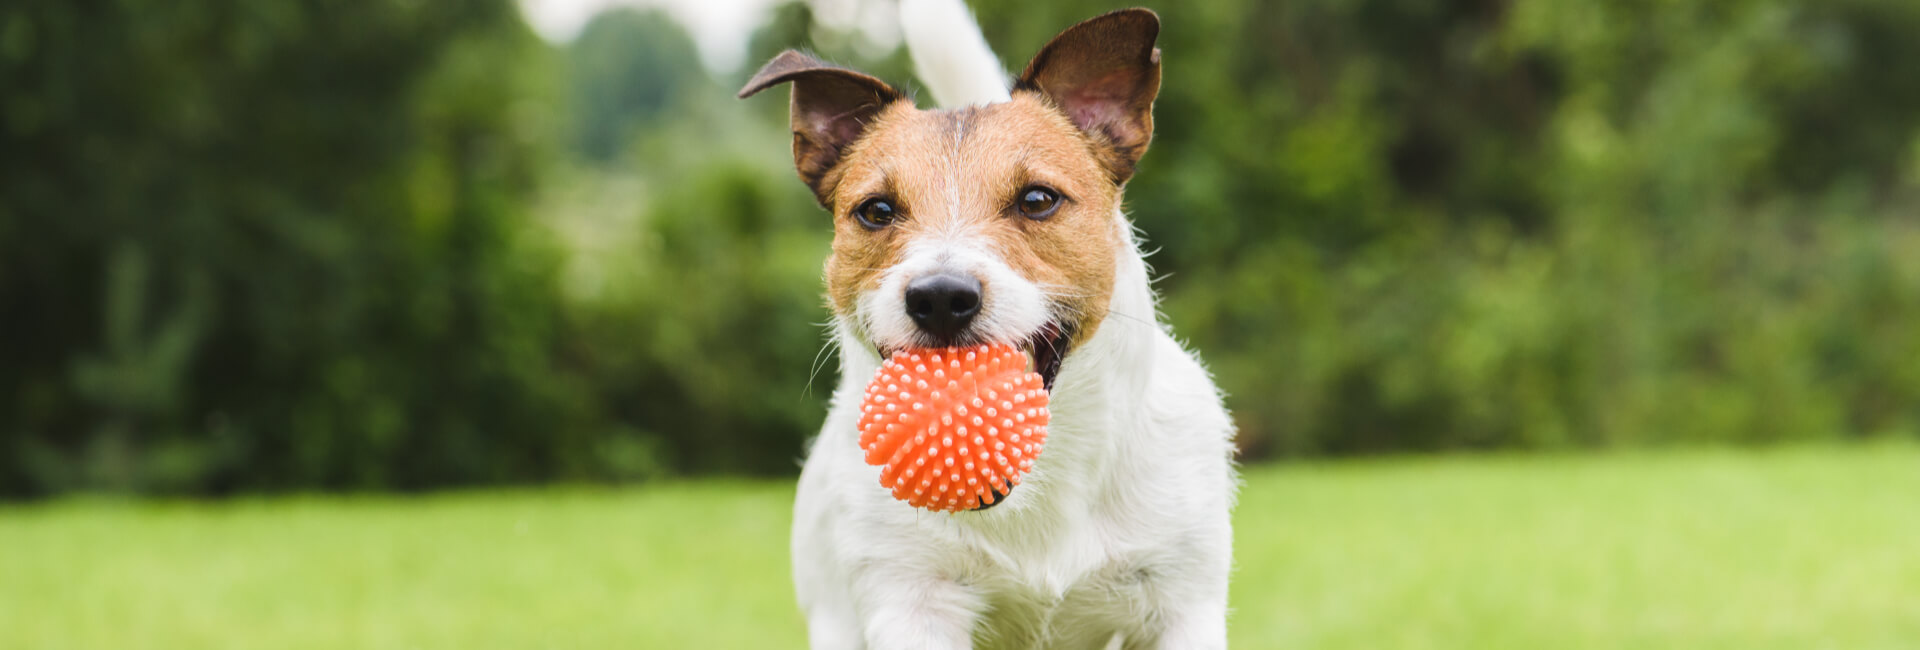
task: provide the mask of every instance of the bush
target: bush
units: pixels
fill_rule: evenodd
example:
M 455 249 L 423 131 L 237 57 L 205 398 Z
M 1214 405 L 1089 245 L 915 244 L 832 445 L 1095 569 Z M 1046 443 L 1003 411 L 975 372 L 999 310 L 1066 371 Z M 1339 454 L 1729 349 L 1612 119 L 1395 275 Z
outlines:
M 819 280 L 831 227 L 789 168 L 784 98 L 731 99 L 746 70 L 721 83 L 702 73 L 691 41 L 660 12 L 608 13 L 562 49 L 533 40 L 505 0 L 242 4 L 189 0 L 161 5 L 24 3 L 0 11 L 0 330 L 0 496 L 92 489 L 201 493 L 301 489 L 400 489 L 543 480 L 638 480 L 683 472 L 789 473 L 821 418 L 834 371 Z M 1920 39 L 1920 6 L 1897 0 L 1564 3 L 1546 0 L 1446 3 L 1213 0 L 1162 5 L 1165 72 L 1154 142 L 1128 192 L 1132 217 L 1147 233 L 1170 321 L 1210 361 L 1237 417 L 1245 458 L 1422 450 L 1764 442 L 1920 432 L 1920 302 Z M 751 44 L 757 58 L 797 46 L 905 83 L 906 58 L 786 4 Z M 989 39 L 1016 66 L 1062 27 L 1111 7 L 1104 3 L 976 1 Z
M 538 47 L 505 0 L 357 4 L 350 12 L 323 2 L 252 4 L 201 1 L 103 6 L 33 3 L 0 9 L 8 85 L 5 146 L 0 146 L 0 245 L 8 270 L 0 275 L 0 337 L 16 342 L 0 372 L 0 493 L 21 494 L 84 488 L 202 492 L 268 488 L 399 488 L 543 478 L 565 473 L 578 461 L 587 406 L 554 366 L 555 250 L 540 244 L 523 207 L 537 174 L 543 127 L 526 105 L 528 65 L 539 62 Z
M 1920 9 L 1909 3 L 1862 1 L 1572 5 L 1544 0 L 1486 3 L 1266 3 L 1226 1 L 1163 6 L 1165 69 L 1154 143 L 1129 191 L 1133 216 L 1148 234 L 1171 322 L 1210 360 L 1236 414 L 1246 457 L 1432 449 L 1770 441 L 1920 430 L 1920 382 L 1888 360 L 1914 358 L 1912 297 L 1920 287 L 1912 257 L 1920 168 L 1920 42 L 1900 36 L 1920 27 Z M 1016 63 L 1062 26 L 1108 8 L 1100 3 L 979 4 L 989 37 Z

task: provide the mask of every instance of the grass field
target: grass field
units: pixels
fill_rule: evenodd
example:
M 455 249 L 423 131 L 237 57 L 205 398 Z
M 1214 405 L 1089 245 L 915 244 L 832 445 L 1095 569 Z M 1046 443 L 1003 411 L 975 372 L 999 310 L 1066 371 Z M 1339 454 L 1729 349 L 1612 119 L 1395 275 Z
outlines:
M 1920 648 L 1920 446 L 1872 447 L 1554 457 L 1520 456 L 1319 463 L 1249 468 L 1239 511 L 1232 637 L 1238 648 Z M 578 489 L 468 493 L 417 498 L 285 498 L 202 504 L 82 500 L 0 508 L 0 649 L 268 648 L 471 649 L 496 648 L 800 648 L 803 626 L 789 595 L 786 532 L 791 487 L 784 483 L 698 482 L 619 490 Z

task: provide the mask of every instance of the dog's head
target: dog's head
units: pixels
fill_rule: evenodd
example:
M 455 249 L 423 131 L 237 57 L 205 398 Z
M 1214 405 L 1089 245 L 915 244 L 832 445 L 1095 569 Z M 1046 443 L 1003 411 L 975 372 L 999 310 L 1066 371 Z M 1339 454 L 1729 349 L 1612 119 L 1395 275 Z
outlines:
M 881 80 L 789 50 L 770 61 L 739 93 L 743 98 L 780 83 L 792 83 L 791 119 L 795 166 L 818 199 L 834 216 L 835 234 L 826 274 L 830 304 L 842 325 L 886 356 L 896 349 L 1007 342 L 1025 345 L 1049 387 L 1068 351 L 1091 336 L 1107 315 L 1120 247 L 1128 244 L 1123 222 L 1115 217 L 1123 187 L 1152 137 L 1151 107 L 1159 86 L 1158 17 L 1146 9 L 1112 12 L 1073 26 L 1045 45 L 1020 75 L 1009 102 L 947 110 L 922 110 Z

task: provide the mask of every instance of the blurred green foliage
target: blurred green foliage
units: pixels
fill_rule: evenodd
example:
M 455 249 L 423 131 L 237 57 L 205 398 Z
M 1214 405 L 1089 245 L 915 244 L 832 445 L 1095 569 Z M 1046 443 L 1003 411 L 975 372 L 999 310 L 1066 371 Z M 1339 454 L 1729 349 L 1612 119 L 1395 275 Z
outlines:
M 188 0 L 170 3 L 13 3 L 0 16 L 0 341 L 0 494 L 31 495 L 82 489 L 207 493 L 295 489 L 395 489 L 552 479 L 629 480 L 692 472 L 790 473 L 835 381 L 818 278 L 830 226 L 788 167 L 783 94 L 738 103 L 730 95 L 750 69 L 710 78 L 682 30 L 659 12 L 611 11 L 565 46 L 535 40 L 507 0 L 241 3 Z M 1170 321 L 1204 355 L 1230 397 L 1247 457 L 1498 447 L 1541 448 L 1830 438 L 1920 432 L 1920 49 L 1920 5 L 1898 0 L 1625 2 L 1332 0 L 1212 0 L 1160 6 L 1166 69 L 1154 144 L 1129 190 L 1129 210 L 1148 238 Z M 905 57 L 818 22 L 804 4 L 786 4 L 754 39 L 749 67 L 785 47 L 806 47 L 910 87 Z M 989 39 L 1014 69 L 1057 30 L 1117 3 L 975 1 Z
M 549 477 L 581 463 L 596 412 L 556 361 L 558 304 L 553 271 L 561 252 L 545 243 L 525 205 L 542 172 L 545 109 L 530 98 L 543 48 L 504 1 L 245 3 L 185 0 L 165 3 L 14 3 L 0 9 L 0 68 L 5 76 L 5 145 L 0 147 L 1 339 L 9 341 L 0 380 L 0 491 L 19 494 L 84 488 L 215 492 L 243 488 L 398 488 Z
M 694 60 L 694 43 L 680 26 L 660 13 L 624 10 L 607 12 L 591 22 L 566 50 L 566 66 L 571 80 L 570 97 L 575 123 L 574 145 L 582 158 L 603 163 L 620 157 L 642 127 L 651 124 L 681 96 L 714 89 L 704 82 L 704 74 Z
M 1154 146 L 1128 190 L 1133 215 L 1153 245 L 1168 317 L 1211 363 L 1241 426 L 1241 446 L 1253 456 L 1425 449 L 1766 441 L 1915 431 L 1920 417 L 1920 147 L 1920 40 L 1920 4 L 1875 0 L 1646 3 L 1323 1 L 1280 3 L 1226 0 L 1161 6 L 1165 71 Z M 1060 27 L 1108 4 L 984 1 L 975 4 L 999 50 L 1010 57 L 1033 51 Z

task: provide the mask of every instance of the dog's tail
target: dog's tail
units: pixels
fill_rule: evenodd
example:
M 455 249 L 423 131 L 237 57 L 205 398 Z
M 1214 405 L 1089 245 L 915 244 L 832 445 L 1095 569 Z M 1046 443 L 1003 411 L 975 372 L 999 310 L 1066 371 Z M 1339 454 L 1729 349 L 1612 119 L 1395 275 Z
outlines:
M 962 0 L 902 0 L 900 4 L 903 35 L 915 65 L 915 71 L 940 106 L 947 107 L 1003 102 L 1010 99 L 1006 74 L 982 35 L 980 29 Z

